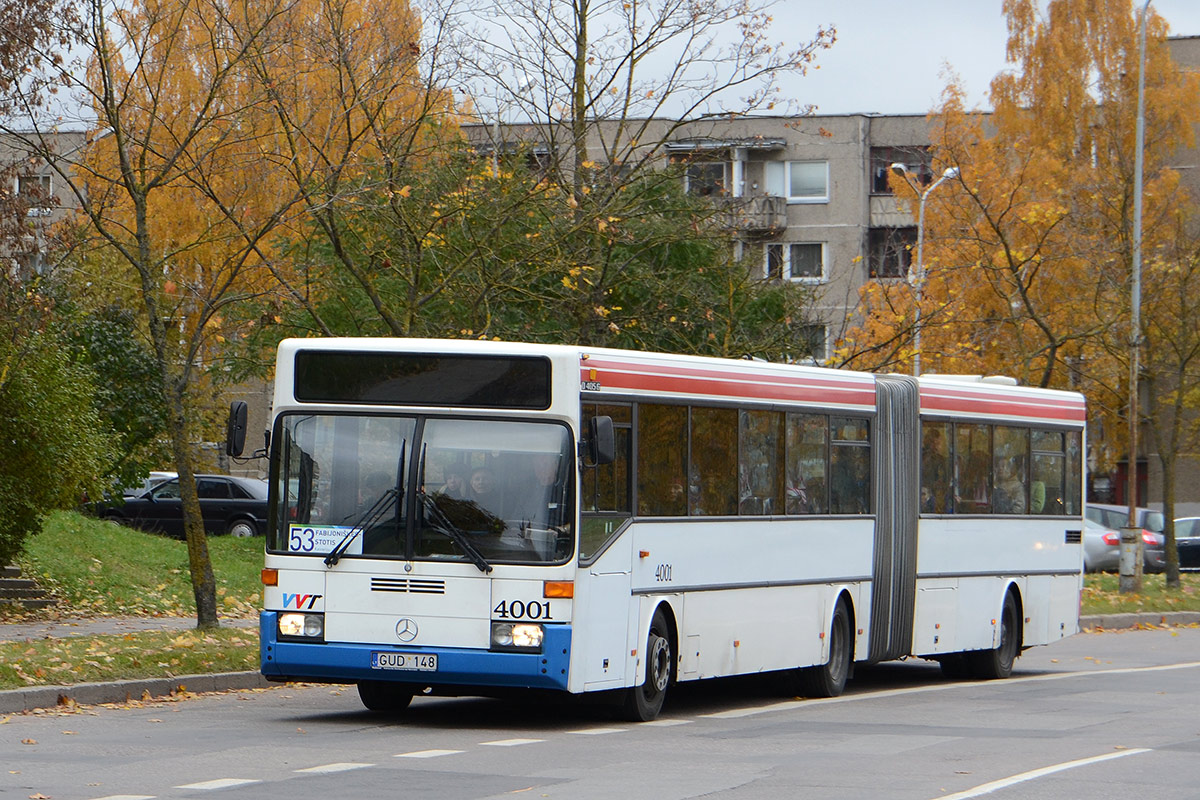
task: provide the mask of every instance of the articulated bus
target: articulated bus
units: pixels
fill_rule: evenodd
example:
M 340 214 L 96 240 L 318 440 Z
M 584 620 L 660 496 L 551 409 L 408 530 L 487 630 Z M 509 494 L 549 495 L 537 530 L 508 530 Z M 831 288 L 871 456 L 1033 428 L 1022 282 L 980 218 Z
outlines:
M 795 365 L 562 346 L 447 340 L 336 338 L 286 340 L 279 346 L 269 445 L 270 498 L 261 622 L 261 671 L 270 680 L 355 684 L 368 709 L 399 712 L 418 694 L 463 695 L 545 690 L 606 701 L 631 720 L 652 720 L 674 682 L 769 671 L 789 693 L 813 697 L 839 695 L 856 665 L 914 656 L 937 661 L 949 677 L 1006 678 L 1023 649 L 1053 642 L 1077 632 L 1081 583 L 1085 399 L 1076 393 L 1022 387 L 1000 378 L 878 375 Z M 245 408 L 231 417 L 230 452 L 240 454 Z

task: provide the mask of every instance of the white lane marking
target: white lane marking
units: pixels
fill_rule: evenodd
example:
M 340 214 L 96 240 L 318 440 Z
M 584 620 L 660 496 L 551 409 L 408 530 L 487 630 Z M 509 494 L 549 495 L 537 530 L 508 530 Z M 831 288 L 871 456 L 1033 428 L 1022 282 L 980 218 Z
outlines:
M 681 725 L 691 724 L 694 720 L 678 719 L 659 719 L 642 723 L 639 727 L 643 726 L 664 727 L 669 727 Z
M 626 732 L 627 729 L 619 728 L 590 728 L 586 729 L 582 729 L 569 731 L 565 733 L 576 735 L 602 735 L 606 734 Z
M 114 795 L 101 798 L 96 798 L 93 800 L 155 800 L 155 796 L 131 795 Z
M 407 753 L 396 754 L 394 757 L 399 758 L 431 758 L 461 753 L 465 751 L 446 749 L 429 749 L 431 750 L 415 751 Z
M 1003 681 L 959 681 L 836 697 L 789 701 L 763 706 L 745 708 L 699 715 L 702 719 L 733 719 L 818 705 L 880 699 L 919 693 L 946 691 L 967 687 L 987 685 L 1003 685 L 1015 683 L 1061 680 L 1099 675 L 1115 675 L 1187 669 L 1200 667 L 1200 662 L 1186 662 L 1176 664 L 1074 672 L 1066 672 L 1038 675 L 1013 677 Z
M 368 763 L 343 762 L 329 764 L 294 770 L 297 773 L 306 773 L 325 774 L 342 772 L 375 766 L 374 764 Z
M 1127 756 L 1150 752 L 1150 749 L 1138 748 L 1109 753 L 1048 766 L 994 781 L 960 792 L 935 798 L 938 800 L 966 800 L 988 794 L 1001 789 L 1056 773 L 1071 769 Z
M 484 746 L 509 747 L 544 742 L 544 739 L 513 738 L 511 739 L 498 740 L 479 743 Z
M 176 786 L 177 789 L 216 790 L 259 783 L 262 781 L 255 779 L 245 779 L 225 778 L 190 784 Z

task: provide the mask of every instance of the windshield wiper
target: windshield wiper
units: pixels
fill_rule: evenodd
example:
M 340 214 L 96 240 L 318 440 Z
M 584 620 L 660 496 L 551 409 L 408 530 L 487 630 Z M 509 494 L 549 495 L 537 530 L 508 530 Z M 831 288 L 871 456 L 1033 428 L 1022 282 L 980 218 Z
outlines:
M 364 532 L 366 528 L 373 525 L 380 520 L 393 499 L 400 498 L 397 504 L 398 510 L 403 501 L 403 492 L 398 483 L 397 487 L 392 487 L 385 491 L 375 503 L 360 515 L 359 519 L 326 557 L 324 561 L 327 567 L 332 567 L 337 564 L 356 536 Z M 402 440 L 400 450 L 397 469 L 398 481 L 403 480 L 407 440 Z
M 470 541 L 467 534 L 459 528 L 449 519 L 438 505 L 433 495 L 428 494 L 422 489 L 420 493 L 425 503 L 425 507 L 429 509 L 434 525 L 431 529 L 443 534 L 458 546 L 483 573 L 487 574 L 493 571 L 492 567 Z
M 380 520 L 399 495 L 398 490 L 393 487 L 386 490 L 376 502 L 361 515 L 359 519 L 326 557 L 323 562 L 329 567 L 336 565 L 355 537 Z

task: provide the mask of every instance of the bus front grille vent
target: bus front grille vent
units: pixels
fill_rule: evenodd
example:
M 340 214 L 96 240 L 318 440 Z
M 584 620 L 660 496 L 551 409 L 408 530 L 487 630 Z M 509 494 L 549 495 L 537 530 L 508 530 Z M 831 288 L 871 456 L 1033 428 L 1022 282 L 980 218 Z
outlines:
M 431 594 L 445 594 L 445 580 L 396 577 L 372 577 L 371 582 L 371 590 L 381 592 Z
M 1067 530 L 1065 533 L 1065 544 L 1078 544 L 1082 543 L 1082 530 Z

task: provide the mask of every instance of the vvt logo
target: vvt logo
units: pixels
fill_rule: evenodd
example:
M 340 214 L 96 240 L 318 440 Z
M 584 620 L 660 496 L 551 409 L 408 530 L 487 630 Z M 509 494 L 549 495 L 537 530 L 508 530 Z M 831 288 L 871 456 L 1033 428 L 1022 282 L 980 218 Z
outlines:
M 311 594 L 283 593 L 283 604 L 286 609 L 293 605 L 299 610 L 312 610 L 316 601 L 324 596 L 320 594 Z

